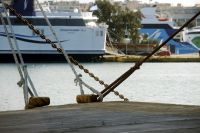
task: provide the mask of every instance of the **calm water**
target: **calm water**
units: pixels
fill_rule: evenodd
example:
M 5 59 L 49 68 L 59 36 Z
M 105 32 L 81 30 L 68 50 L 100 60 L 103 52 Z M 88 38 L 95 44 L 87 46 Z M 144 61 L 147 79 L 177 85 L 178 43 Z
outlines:
M 181 104 L 192 105 L 200 105 L 200 63 L 146 63 L 142 65 L 141 69 L 137 71 L 132 75 L 116 89 L 123 94 L 132 101 L 150 102 L 167 103 Z M 76 103 L 76 95 L 80 94 L 79 87 L 75 85 L 74 80 L 74 76 L 67 63 L 60 64 L 28 64 L 28 70 L 34 84 L 40 96 L 47 96 L 51 98 L 51 105 L 60 105 L 72 103 Z M 17 70 L 15 64 L 0 64 L 0 111 L 11 110 L 16 110 L 23 109 L 24 105 L 23 93 L 22 88 L 19 88 L 16 83 L 18 82 L 20 78 Z M 131 63 L 84 63 L 83 65 L 108 84 L 112 82 L 127 70 L 134 64 Z M 95 81 L 87 75 L 83 73 L 76 66 L 76 70 L 83 75 L 83 80 L 93 87 L 100 91 L 103 87 L 99 83 Z M 121 100 L 113 94 L 109 94 L 103 101 Z M 88 94 L 91 91 L 85 90 Z

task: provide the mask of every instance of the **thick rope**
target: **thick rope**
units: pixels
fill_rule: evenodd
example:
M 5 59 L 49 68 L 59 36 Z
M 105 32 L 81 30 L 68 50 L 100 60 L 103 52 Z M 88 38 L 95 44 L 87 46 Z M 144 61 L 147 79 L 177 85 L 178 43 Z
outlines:
M 46 21 L 54 37 L 58 43 L 58 45 L 62 51 L 63 54 L 68 63 L 74 74 L 76 78 L 76 79 L 79 83 L 81 94 L 83 90 L 82 89 L 80 82 L 80 76 L 79 78 L 78 74 L 72 64 L 70 60 L 68 55 L 63 48 L 60 41 L 57 36 L 48 18 L 47 19 L 47 15 L 45 14 L 43 9 L 41 5 L 38 0 L 36 0 L 37 3 Z
M 65 51 L 66 50 L 62 49 L 62 45 L 61 47 L 57 47 L 57 45 L 50 40 L 51 39 L 46 38 L 46 36 L 42 34 L 39 30 L 34 28 L 34 27 L 29 21 L 24 18 L 23 18 L 21 14 L 17 13 L 17 11 L 9 6 L 9 5 L 4 3 L 6 7 L 7 8 L 14 14 L 18 17 L 17 18 L 21 20 L 24 24 L 28 25 L 28 27 L 43 39 L 48 43 L 51 44 L 52 47 L 56 49 L 57 49 L 57 51 L 61 53 L 66 57 L 68 57 L 68 56 Z M 78 74 L 76 78 L 80 80 L 78 81 L 82 81 L 80 82 L 79 83 L 81 87 L 81 84 L 85 84 L 86 87 L 91 90 L 91 89 L 96 90 L 85 83 L 85 82 L 80 79 L 80 77 L 78 77 Z
M 103 90 L 104 94 L 103 92 L 103 97 L 104 97 L 110 93 L 112 91 L 125 80 L 135 71 L 140 68 L 141 65 L 146 61 L 154 54 L 162 47 L 168 42 L 181 31 L 182 31 L 184 27 L 188 26 L 188 24 L 190 24 L 194 19 L 200 15 L 200 12 L 199 12 L 195 15 L 189 20 L 181 27 L 175 32 L 166 40 L 159 46 L 153 50 L 150 54 L 140 61 L 136 63 L 134 63 L 136 64 L 132 67 L 118 78 Z
M 89 69 L 83 68 L 85 67 L 77 62 L 77 61 L 70 57 L 71 62 L 75 65 L 77 66 L 82 70 L 96 81 L 98 81 L 100 85 L 104 85 L 102 86 L 106 87 L 109 85 L 107 84 L 102 80 L 98 77 L 93 74 L 93 73 L 88 70 Z M 125 101 L 129 101 L 129 99 L 125 97 L 117 91 L 115 90 L 113 90 L 113 93 L 117 96 Z M 100 92 L 103 94 L 103 91 Z
M 12 52 L 16 63 L 18 68 L 18 69 L 21 79 L 18 83 L 19 86 L 22 86 L 24 81 L 23 75 L 22 72 L 23 68 L 21 67 L 25 66 L 25 64 L 23 60 L 21 52 L 20 52 L 18 44 L 16 40 L 16 35 L 15 37 L 14 31 L 11 25 L 11 22 L 8 16 L 8 14 L 5 8 L 4 4 L 2 4 L 4 9 L 4 13 L 5 12 L 8 24 L 11 31 L 11 33 L 13 37 L 14 43 L 16 45 L 13 45 L 11 42 L 11 49 L 15 49 L 14 46 L 15 46 L 16 47 L 18 56 L 20 61 L 22 65 L 20 65 L 15 51 L 13 52 Z M 31 96 L 36 95 L 34 96 L 38 96 L 37 92 L 30 77 L 28 73 L 27 69 L 26 67 L 27 74 L 27 78 L 33 91 L 33 92 L 31 91 L 29 87 L 28 86 L 28 91 Z M 23 73 L 25 73 L 24 70 Z
M 62 51 L 62 53 L 70 66 L 76 78 L 75 79 L 79 84 L 81 94 L 84 94 L 83 87 L 82 89 L 82 84 L 89 89 L 94 93 L 98 94 L 100 96 L 99 92 L 87 84 L 83 81 L 82 80 L 78 73 L 77 73 L 70 60 L 68 55 L 64 49 L 63 48 L 60 41 L 57 36 L 49 20 L 44 12 L 44 11 L 38 0 L 36 0 L 37 3 L 39 7 L 42 12 L 43 16 L 44 16 L 47 23 L 57 42 L 58 42 L 58 45 Z
M 4 20 L 1 12 L 0 14 L 1 19 L 3 26 L 4 24 L 4 27 L 7 37 L 10 47 L 14 57 L 15 62 L 17 66 L 18 70 L 20 74 L 20 77 L 21 75 L 23 79 L 23 76 L 21 68 L 17 57 L 12 43 L 11 38 L 10 36 Z M 24 99 L 26 105 L 28 102 L 28 93 L 27 82 L 26 81 L 28 80 L 24 80 L 23 89 L 24 95 Z

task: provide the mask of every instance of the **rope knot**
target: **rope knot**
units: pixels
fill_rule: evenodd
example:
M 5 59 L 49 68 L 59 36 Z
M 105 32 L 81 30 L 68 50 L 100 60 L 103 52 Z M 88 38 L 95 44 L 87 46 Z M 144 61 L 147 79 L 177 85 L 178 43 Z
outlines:
M 17 84 L 19 87 L 23 87 L 22 86 L 24 83 L 24 79 L 21 78 L 20 81 L 17 82 Z
M 77 85 L 80 80 L 79 80 L 82 76 L 83 75 L 79 74 L 78 75 L 74 80 L 74 82 L 76 85 L 77 87 Z

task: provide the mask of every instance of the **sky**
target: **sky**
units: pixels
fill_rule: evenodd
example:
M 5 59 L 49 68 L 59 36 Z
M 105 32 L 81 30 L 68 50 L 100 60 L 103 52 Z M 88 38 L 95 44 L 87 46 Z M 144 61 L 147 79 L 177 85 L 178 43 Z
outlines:
M 169 2 L 167 0 L 138 0 L 145 3 L 149 3 L 149 1 L 151 1 L 151 3 L 157 2 L 161 3 L 173 3 L 171 4 L 176 5 L 178 3 L 180 3 L 185 6 L 193 6 L 196 4 L 194 3 L 199 3 L 200 5 L 200 0 L 169 0 Z M 82 3 L 91 2 L 91 1 L 94 2 L 94 0 L 78 0 Z M 67 1 L 65 0 L 53 0 L 56 1 Z M 42 2 L 42 1 L 46 1 L 44 0 L 38 0 Z M 118 1 L 120 0 L 116 0 Z

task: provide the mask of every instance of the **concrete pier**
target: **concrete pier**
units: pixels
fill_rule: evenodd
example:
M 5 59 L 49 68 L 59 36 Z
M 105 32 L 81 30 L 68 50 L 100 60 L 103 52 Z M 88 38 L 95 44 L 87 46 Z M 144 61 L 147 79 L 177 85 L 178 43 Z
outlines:
M 148 62 L 200 62 L 200 58 L 199 54 L 193 54 L 187 55 L 187 54 L 185 55 L 179 55 L 163 56 L 155 56 L 149 57 L 151 58 L 146 61 Z M 145 56 L 133 55 L 121 55 L 117 54 L 119 55 L 104 55 L 102 60 L 105 62 L 136 62 L 141 61 L 141 59 L 145 58 Z
M 200 133 L 200 106 L 186 106 L 180 105 L 162 104 L 152 103 L 130 102 L 105 102 L 101 103 L 75 104 L 58 106 L 35 108 L 36 109 L 17 111 L 12 111 L 0 112 L 0 133 L 24 133 L 22 132 L 31 133 L 59 133 L 63 132 L 80 133 L 146 133 Z

